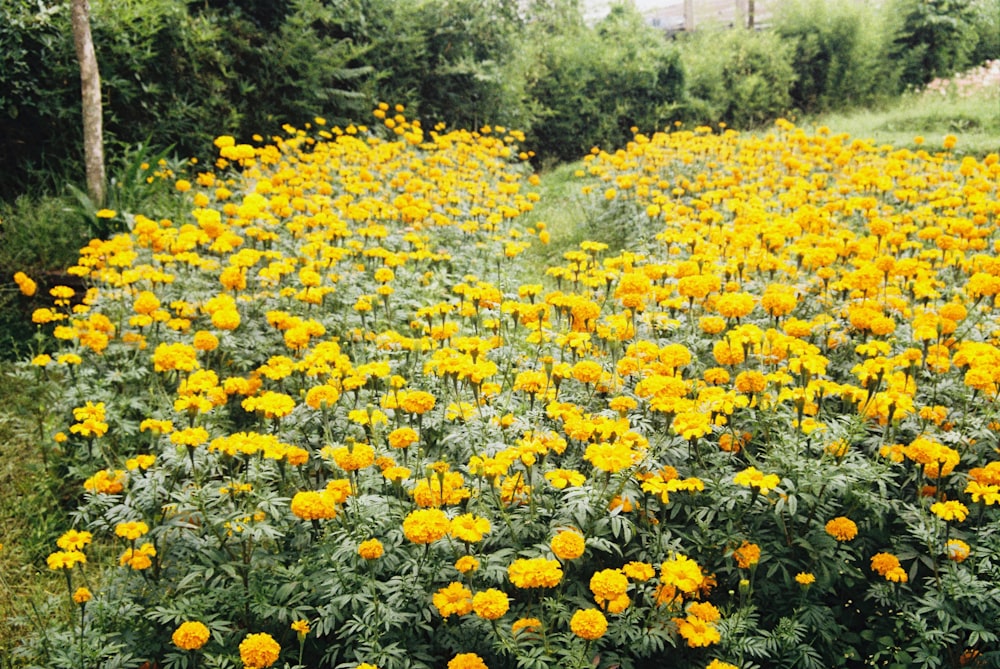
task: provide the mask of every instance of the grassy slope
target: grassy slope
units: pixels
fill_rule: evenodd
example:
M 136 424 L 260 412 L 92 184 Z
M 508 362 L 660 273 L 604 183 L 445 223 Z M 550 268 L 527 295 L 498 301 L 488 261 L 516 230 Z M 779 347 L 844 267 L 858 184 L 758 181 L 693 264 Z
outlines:
M 952 134 L 959 138 L 956 152 L 980 156 L 1000 151 L 1000 88 L 991 88 L 969 97 L 960 97 L 955 94 L 908 94 L 883 110 L 860 110 L 848 113 L 826 115 L 810 120 L 804 124 L 810 127 L 827 126 L 837 132 L 846 132 L 855 137 L 872 139 L 881 144 L 888 144 L 902 148 L 916 149 L 918 145 L 913 141 L 916 136 L 924 137 L 924 147 L 939 148 L 945 135 Z

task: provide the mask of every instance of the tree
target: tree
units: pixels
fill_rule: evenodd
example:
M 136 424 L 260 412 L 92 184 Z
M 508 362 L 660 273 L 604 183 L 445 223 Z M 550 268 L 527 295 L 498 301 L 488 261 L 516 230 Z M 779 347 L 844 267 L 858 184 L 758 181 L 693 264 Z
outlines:
M 84 149 L 87 189 L 90 197 L 96 206 L 103 206 L 105 195 L 105 173 L 103 139 L 103 117 L 100 76 L 90 28 L 90 8 L 88 0 L 71 0 L 71 18 L 75 49 L 80 67 Z

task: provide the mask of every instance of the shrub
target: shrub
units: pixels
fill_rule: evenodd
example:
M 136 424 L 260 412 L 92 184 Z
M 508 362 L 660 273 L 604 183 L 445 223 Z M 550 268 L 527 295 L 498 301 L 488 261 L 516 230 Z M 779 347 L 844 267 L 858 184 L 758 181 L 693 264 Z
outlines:
M 888 61 L 889 38 L 882 24 L 882 14 L 868 5 L 847 1 L 813 0 L 796 0 L 778 4 L 775 9 L 773 30 L 785 40 L 794 45 L 791 62 L 795 70 L 795 81 L 791 90 L 792 104 L 800 110 L 811 113 L 854 106 L 870 105 L 893 94 L 897 88 Z
M 886 9 L 894 21 L 891 25 L 895 32 L 890 54 L 900 68 L 900 80 L 903 86 L 919 87 L 938 77 L 946 77 L 972 64 L 972 59 L 978 39 L 975 28 L 976 13 L 974 0 L 894 0 L 886 4 Z
M 744 128 L 762 124 L 787 113 L 792 108 L 792 94 L 797 76 L 792 64 L 795 44 L 782 39 L 777 33 L 767 31 L 733 30 L 703 30 L 681 39 L 681 57 L 688 80 L 688 94 L 691 99 L 689 116 L 700 122 L 725 122 L 734 127 Z
M 592 147 L 623 147 L 631 138 L 635 127 L 648 132 L 658 129 L 677 117 L 684 90 L 684 78 L 678 54 L 667 42 L 662 32 L 647 25 L 637 11 L 625 5 L 616 5 L 608 16 L 592 28 L 570 24 L 560 29 L 541 24 L 531 40 L 542 67 L 529 92 L 541 108 L 540 118 L 531 131 L 531 146 L 548 159 L 567 160 L 583 154 Z

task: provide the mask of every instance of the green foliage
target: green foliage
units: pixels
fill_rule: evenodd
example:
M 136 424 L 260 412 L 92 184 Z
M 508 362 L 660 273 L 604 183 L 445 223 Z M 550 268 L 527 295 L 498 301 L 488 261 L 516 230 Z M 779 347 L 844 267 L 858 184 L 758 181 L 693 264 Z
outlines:
M 975 0 L 894 0 L 886 5 L 889 14 L 896 22 L 889 27 L 893 31 L 890 55 L 900 67 L 900 81 L 903 86 L 918 87 L 937 77 L 948 76 L 972 64 L 978 38 L 975 28 L 976 15 Z
M 689 110 L 687 116 L 698 122 L 724 122 L 734 127 L 745 128 L 760 125 L 787 113 L 793 105 L 792 95 L 797 76 L 792 64 L 795 45 L 772 32 L 741 30 L 704 30 L 681 40 L 681 56 L 688 79 Z
M 977 64 L 992 60 L 1000 59 L 1000 0 L 979 0 L 973 3 L 973 25 L 977 37 L 974 50 L 971 56 L 971 61 Z
M 631 139 L 634 127 L 649 132 L 661 128 L 676 117 L 684 94 L 684 78 L 678 54 L 661 32 L 645 24 L 641 15 L 632 7 L 622 4 L 613 6 L 611 13 L 594 27 L 570 24 L 557 31 L 549 23 L 540 23 L 531 41 L 540 63 L 540 73 L 531 86 L 531 93 L 542 109 L 540 118 L 532 129 L 530 144 L 545 159 L 566 160 L 580 156 L 594 147 L 614 148 L 623 146 Z
M 791 60 L 796 76 L 791 92 L 792 105 L 807 113 L 869 105 L 887 97 L 895 88 L 881 14 L 875 7 L 846 0 L 795 0 L 777 4 L 772 29 L 780 36 L 794 45 Z

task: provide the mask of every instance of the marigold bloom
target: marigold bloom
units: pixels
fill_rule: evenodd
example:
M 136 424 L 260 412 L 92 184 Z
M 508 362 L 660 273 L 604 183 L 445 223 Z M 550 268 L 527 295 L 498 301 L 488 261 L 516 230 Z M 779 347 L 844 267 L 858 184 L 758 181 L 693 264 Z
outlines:
M 683 554 L 674 554 L 671 558 L 661 564 L 660 579 L 662 584 L 673 586 L 685 593 L 689 594 L 697 591 L 704 581 L 704 576 L 699 565 L 693 560 Z
M 277 661 L 280 653 L 280 645 L 267 633 L 248 634 L 239 646 L 240 657 L 247 669 L 263 669 L 272 665 Z
M 638 582 L 644 582 L 654 577 L 656 572 L 652 565 L 644 562 L 633 561 L 623 565 L 622 570 L 629 579 Z
M 609 602 L 617 599 L 626 594 L 629 585 L 627 577 L 621 569 L 605 569 L 593 574 L 589 583 L 589 587 L 595 598 L 596 603 L 603 608 Z
M 79 531 L 75 529 L 71 529 L 62 535 L 56 542 L 58 547 L 66 551 L 79 551 L 91 543 L 93 537 L 91 532 L 87 531 Z
M 775 487 L 780 484 L 780 478 L 774 474 L 764 474 L 752 466 L 735 475 L 733 480 L 735 484 L 758 489 L 761 494 L 766 494 Z
M 858 528 L 856 524 L 851 520 L 845 517 L 837 517 L 827 522 L 825 526 L 825 532 L 837 540 L 843 542 L 852 540 L 857 536 Z
M 210 632 L 207 626 L 200 622 L 196 621 L 188 621 L 181 624 L 172 634 L 172 641 L 174 645 L 183 650 L 191 651 L 200 649 L 206 644 L 210 637 Z
M 85 554 L 80 551 L 74 550 L 68 551 L 60 551 L 51 553 L 47 558 L 47 563 L 50 570 L 71 569 L 77 564 L 83 564 L 87 562 Z
M 489 669 L 482 658 L 474 653 L 462 653 L 457 655 L 448 662 L 447 669 Z
M 451 520 L 450 530 L 450 534 L 458 540 L 469 543 L 475 543 L 481 541 L 484 535 L 490 531 L 491 527 L 488 519 L 471 514 L 462 514 Z
M 462 616 L 472 611 L 473 605 L 473 594 L 464 584 L 457 582 L 453 582 L 447 586 L 438 590 L 432 597 L 433 604 L 444 619 L 454 615 Z
M 450 521 L 445 513 L 439 509 L 433 508 L 415 510 L 407 515 L 403 522 L 403 531 L 407 539 L 416 544 L 429 544 L 446 536 L 450 528 Z
M 147 542 L 136 548 L 129 548 L 120 556 L 119 561 L 120 566 L 128 566 L 134 570 L 139 571 L 147 569 L 152 566 L 152 558 L 157 555 L 157 551 L 152 543 Z
M 150 531 L 148 525 L 142 521 L 131 521 L 120 523 L 116 525 L 115 532 L 116 535 L 132 542 Z
M 508 576 L 512 584 L 519 588 L 549 588 L 557 586 L 562 578 L 563 574 L 561 566 L 558 561 L 544 558 L 533 558 L 527 559 L 523 558 L 517 560 L 508 566 Z
M 300 491 L 295 494 L 290 505 L 291 512 L 300 519 L 309 521 L 334 518 L 336 514 L 336 509 L 331 499 L 319 491 Z
M 700 647 L 705 647 L 717 643 L 721 640 L 721 636 L 717 628 L 710 623 L 703 620 L 696 616 L 690 615 L 683 619 L 677 618 L 673 619 L 678 628 L 678 632 L 681 637 L 685 639 L 689 647 L 695 648 Z
M 890 553 L 881 552 L 874 555 L 871 559 L 871 568 L 888 580 L 896 582 L 906 582 L 908 578 L 906 573 L 902 568 L 898 558 Z
M 816 579 L 814 574 L 807 572 L 800 572 L 794 577 L 796 582 L 802 586 L 806 587 L 814 583 Z
M 550 546 L 554 554 L 561 560 L 570 560 L 578 558 L 583 555 L 585 548 L 585 540 L 582 534 L 574 530 L 563 530 L 556 534 L 550 542 Z
M 945 546 L 945 552 L 948 559 L 957 562 L 962 562 L 969 556 L 971 549 L 967 543 L 958 539 L 950 539 Z
M 509 597 L 502 591 L 492 588 L 474 594 L 472 602 L 472 608 L 476 615 L 486 620 L 496 620 L 506 614 L 509 608 Z
M 760 559 L 761 551 L 759 545 L 744 541 L 741 546 L 733 551 L 733 557 L 736 561 L 739 568 L 746 569 L 758 563 Z
M 570 619 L 570 630 L 577 636 L 588 641 L 599 639 L 607 632 L 608 624 L 606 617 L 601 611 L 592 608 L 588 609 L 577 610 Z
M 956 521 L 961 522 L 965 520 L 968 514 L 968 508 L 960 502 L 952 500 L 932 504 L 930 508 L 931 512 L 946 521 Z
M 377 539 L 373 538 L 361 542 L 358 547 L 358 552 L 361 557 L 366 560 L 374 560 L 380 558 L 384 552 L 384 548 L 382 543 Z
M 567 487 L 574 487 L 582 485 L 586 481 L 586 477 L 581 473 L 574 470 L 556 469 L 545 472 L 544 476 L 554 488 L 561 490 Z
M 455 563 L 456 570 L 463 574 L 476 571 L 480 565 L 480 561 L 473 556 L 467 555 L 459 558 Z
M 93 596 L 90 590 L 85 587 L 79 587 L 73 592 L 72 597 L 74 602 L 81 605 L 85 604 L 91 600 Z
M 374 450 L 369 444 L 359 442 L 353 444 L 351 447 L 345 446 L 338 447 L 332 450 L 332 457 L 337 466 L 347 472 L 359 470 L 370 466 L 374 464 Z

